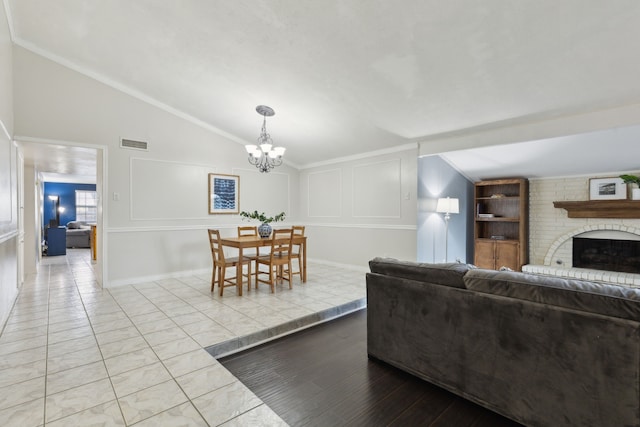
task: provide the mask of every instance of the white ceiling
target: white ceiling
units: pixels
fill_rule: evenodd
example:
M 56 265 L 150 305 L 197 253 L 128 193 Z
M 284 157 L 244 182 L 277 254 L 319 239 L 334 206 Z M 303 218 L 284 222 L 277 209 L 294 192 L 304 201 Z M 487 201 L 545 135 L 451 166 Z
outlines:
M 110 84 L 192 116 L 240 142 L 256 140 L 262 120 L 255 111 L 256 105 L 267 104 L 277 112 L 266 124 L 275 142 L 287 147 L 286 160 L 297 166 L 421 141 L 443 133 L 516 120 L 520 122 L 640 103 L 640 24 L 640 3 L 636 0 L 450 0 L 358 1 L 192 0 L 170 1 L 148 0 L 6 0 L 14 42 Z M 501 162 L 489 162 L 500 153 L 487 154 L 489 171 L 465 172 L 470 176 L 492 172 L 506 176 L 497 169 L 512 160 L 502 151 Z M 448 158 L 462 170 L 475 165 L 477 156 L 459 153 Z M 608 170 L 620 170 L 615 157 L 609 155 Z M 559 169 L 545 174 L 562 175 Z M 568 152 L 583 153 L 574 147 Z
M 582 134 L 526 142 L 464 150 L 440 154 L 449 162 L 473 181 L 505 177 L 514 177 L 541 178 L 575 176 L 588 174 L 593 177 L 600 176 L 616 176 L 623 172 L 637 172 L 640 168 L 640 126 L 626 127 Z
M 18 141 L 25 159 L 25 163 L 43 174 L 44 181 L 51 182 L 96 183 L 97 157 L 97 150 L 89 148 L 72 146 L 62 146 L 24 141 Z

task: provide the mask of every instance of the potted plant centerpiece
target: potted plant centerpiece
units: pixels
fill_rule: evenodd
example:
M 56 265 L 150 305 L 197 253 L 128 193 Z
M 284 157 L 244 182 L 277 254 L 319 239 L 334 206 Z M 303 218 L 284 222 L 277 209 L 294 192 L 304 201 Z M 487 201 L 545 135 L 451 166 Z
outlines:
M 273 222 L 283 221 L 285 218 L 285 213 L 283 212 L 272 217 L 267 217 L 264 212 L 260 213 L 256 210 L 257 211 L 250 212 L 242 211 L 239 215 L 247 219 L 255 219 L 261 222 L 261 224 L 258 228 L 259 235 L 263 238 L 267 238 L 271 235 L 272 229 L 270 223 Z
M 631 184 L 636 186 L 631 187 L 631 200 L 640 200 L 640 177 L 634 175 L 624 174 L 619 176 L 623 180 L 625 184 Z

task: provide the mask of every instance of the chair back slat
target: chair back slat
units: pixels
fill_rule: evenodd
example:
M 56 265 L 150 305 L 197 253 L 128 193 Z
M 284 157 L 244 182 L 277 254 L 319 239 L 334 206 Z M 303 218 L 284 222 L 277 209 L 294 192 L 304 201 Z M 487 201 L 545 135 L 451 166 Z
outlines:
M 219 262 L 224 263 L 225 260 L 224 255 L 223 247 L 221 243 L 220 235 L 219 230 L 213 229 L 208 229 L 208 233 L 209 237 L 211 251 L 214 262 Z
M 293 229 L 278 229 L 273 231 L 271 245 L 271 259 L 278 258 L 280 259 L 289 257 L 291 252 L 293 235 Z
M 247 236 L 256 236 L 258 235 L 258 231 L 256 226 L 239 226 L 238 228 L 237 226 L 238 233 L 238 237 Z

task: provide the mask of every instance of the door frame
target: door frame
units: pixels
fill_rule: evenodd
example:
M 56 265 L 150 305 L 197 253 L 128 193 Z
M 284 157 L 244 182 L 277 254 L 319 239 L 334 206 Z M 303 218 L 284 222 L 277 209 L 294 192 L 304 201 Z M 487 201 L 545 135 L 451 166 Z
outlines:
M 107 233 L 104 232 L 108 223 L 108 219 L 106 214 L 108 202 L 108 188 L 107 174 L 108 166 L 108 147 L 105 145 L 101 145 L 77 142 L 21 136 L 14 136 L 13 140 L 17 142 L 18 146 L 22 143 L 26 143 L 36 145 L 40 144 L 50 146 L 79 147 L 92 149 L 96 150 L 96 177 L 97 209 L 98 213 L 97 222 L 97 258 L 94 266 L 95 276 L 98 283 L 104 288 L 107 281 L 106 273 L 107 271 Z M 42 202 L 38 202 L 35 207 L 35 211 L 36 218 L 39 218 L 38 211 L 42 210 Z M 19 185 L 24 189 L 24 178 L 23 176 Z M 56 171 L 35 171 L 38 173 Z M 40 247 L 39 243 L 35 241 L 36 247 Z M 24 232 L 24 220 L 23 225 L 21 232 Z M 33 247 L 33 245 L 25 245 L 28 247 Z M 37 239 L 38 233 L 34 233 Z M 24 253 L 18 255 L 24 257 Z

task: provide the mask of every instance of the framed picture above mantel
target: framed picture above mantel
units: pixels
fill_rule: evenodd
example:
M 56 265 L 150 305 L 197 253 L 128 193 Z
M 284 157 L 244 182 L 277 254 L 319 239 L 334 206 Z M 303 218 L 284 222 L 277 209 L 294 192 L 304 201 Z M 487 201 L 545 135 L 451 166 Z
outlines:
M 593 178 L 589 180 L 589 200 L 618 200 L 627 199 L 627 186 L 621 178 L 617 177 L 612 177 L 608 178 Z
M 209 214 L 239 214 L 239 175 L 230 175 L 209 173 L 208 178 L 208 196 Z

